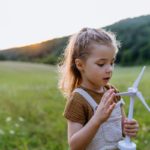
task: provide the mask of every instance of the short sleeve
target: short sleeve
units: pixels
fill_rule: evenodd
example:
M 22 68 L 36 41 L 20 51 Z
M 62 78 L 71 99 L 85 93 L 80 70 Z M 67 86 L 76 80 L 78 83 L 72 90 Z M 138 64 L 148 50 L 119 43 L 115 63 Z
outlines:
M 76 93 L 74 93 L 68 100 L 66 104 L 65 109 L 63 114 L 65 118 L 74 122 L 76 122 L 80 123 L 84 125 L 85 124 L 87 119 L 86 120 L 87 116 L 86 116 L 88 112 L 87 109 L 87 105 L 84 99 L 80 94 Z

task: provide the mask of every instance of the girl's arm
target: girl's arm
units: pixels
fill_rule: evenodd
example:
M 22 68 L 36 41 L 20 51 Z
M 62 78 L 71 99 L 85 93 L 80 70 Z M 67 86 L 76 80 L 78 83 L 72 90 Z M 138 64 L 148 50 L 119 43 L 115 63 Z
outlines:
M 85 126 L 82 125 L 82 124 L 70 121 L 69 119 L 68 122 L 68 142 L 71 150 L 84 150 L 91 141 L 96 133 L 101 124 L 106 121 L 109 117 L 112 111 L 115 106 L 114 99 L 114 95 L 115 95 L 113 90 L 108 90 L 104 95 L 101 100 L 100 104 L 99 104 L 95 113 L 93 116 Z
M 95 119 L 94 118 L 90 118 L 92 119 L 84 126 L 82 124 L 70 121 L 69 119 L 68 122 L 68 142 L 71 150 L 84 150 L 86 147 L 90 142 L 96 133 L 98 128 L 99 128 L 99 125 L 97 124 Z

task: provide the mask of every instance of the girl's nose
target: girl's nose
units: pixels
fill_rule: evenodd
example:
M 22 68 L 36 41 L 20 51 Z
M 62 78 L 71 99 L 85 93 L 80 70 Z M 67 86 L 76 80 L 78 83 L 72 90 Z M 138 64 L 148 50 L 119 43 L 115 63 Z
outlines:
M 114 65 L 108 65 L 108 68 L 107 66 L 106 72 L 108 72 L 108 73 L 113 71 L 114 67 Z

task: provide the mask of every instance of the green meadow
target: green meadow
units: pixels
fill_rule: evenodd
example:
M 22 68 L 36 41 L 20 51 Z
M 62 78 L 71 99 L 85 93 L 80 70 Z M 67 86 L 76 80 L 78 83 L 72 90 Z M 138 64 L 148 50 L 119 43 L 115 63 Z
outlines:
M 0 62 L 0 150 L 68 150 L 66 129 L 67 127 L 66 122 L 62 115 L 65 104 L 65 100 L 57 88 L 58 76 L 56 67 L 48 65 L 30 63 L 14 62 Z M 134 118 L 139 121 L 140 127 L 139 132 L 137 136 L 134 141 L 137 145 L 137 150 L 150 150 L 150 114 L 143 105 L 137 98 L 135 102 L 134 113 Z M 136 67 L 118 67 L 116 66 L 111 83 L 115 85 L 120 91 L 126 91 L 129 86 L 131 86 L 141 70 L 142 66 Z M 143 77 L 140 83 L 139 88 L 145 98 L 150 107 L 150 94 L 149 90 L 150 84 L 150 67 L 147 66 Z M 123 97 L 126 103 L 125 107 L 126 113 L 129 105 L 129 97 Z

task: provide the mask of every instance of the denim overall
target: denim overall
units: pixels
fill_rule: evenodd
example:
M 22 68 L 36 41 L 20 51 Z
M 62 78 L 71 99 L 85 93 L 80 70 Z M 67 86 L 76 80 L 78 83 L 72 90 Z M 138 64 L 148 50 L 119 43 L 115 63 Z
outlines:
M 116 105 L 107 121 L 102 124 L 97 131 L 96 135 L 94 137 L 91 142 L 87 147 L 86 150 L 117 150 L 117 145 L 118 141 L 122 140 L 122 120 L 121 105 L 124 104 L 124 101 L 121 99 Z M 84 98 L 91 106 L 95 114 L 96 109 L 98 105 L 90 95 L 84 90 L 80 88 L 77 88 L 73 91 L 79 93 L 80 95 L 84 97 Z

